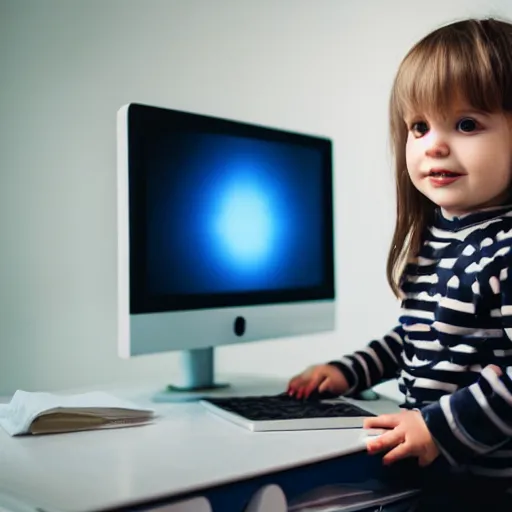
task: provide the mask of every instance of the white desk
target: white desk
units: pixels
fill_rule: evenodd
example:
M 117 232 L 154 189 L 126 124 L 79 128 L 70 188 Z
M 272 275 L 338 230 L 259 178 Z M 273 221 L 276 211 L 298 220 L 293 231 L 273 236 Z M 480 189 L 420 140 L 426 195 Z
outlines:
M 190 493 L 198 495 L 215 486 L 240 482 L 270 473 L 280 472 L 357 452 L 366 457 L 363 431 L 357 429 L 320 431 L 254 433 L 214 416 L 197 403 L 180 404 L 153 404 L 160 416 L 153 424 L 140 427 L 43 436 L 19 437 L 11 438 L 0 428 L 0 491 L 19 497 L 24 502 L 45 511 L 87 512 L 147 503 L 160 499 L 171 501 L 173 497 Z M 378 413 L 388 410 L 396 410 L 396 405 L 388 401 L 364 402 L 365 407 Z M 131 393 L 131 397 L 140 402 L 147 400 L 149 395 Z M 283 390 L 280 386 L 272 389 L 276 392 Z M 242 393 L 250 390 L 241 388 Z

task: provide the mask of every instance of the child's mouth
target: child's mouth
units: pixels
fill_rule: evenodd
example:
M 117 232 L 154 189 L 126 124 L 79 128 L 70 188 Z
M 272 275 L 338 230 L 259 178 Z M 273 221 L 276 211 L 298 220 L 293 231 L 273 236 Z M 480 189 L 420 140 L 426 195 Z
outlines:
M 463 176 L 462 174 L 442 169 L 437 170 L 431 170 L 428 176 L 432 185 L 436 187 L 440 187 L 449 185 L 453 183 Z
M 447 178 L 460 177 L 461 175 L 462 174 L 446 170 L 431 170 L 429 174 L 430 177 L 441 178 Z

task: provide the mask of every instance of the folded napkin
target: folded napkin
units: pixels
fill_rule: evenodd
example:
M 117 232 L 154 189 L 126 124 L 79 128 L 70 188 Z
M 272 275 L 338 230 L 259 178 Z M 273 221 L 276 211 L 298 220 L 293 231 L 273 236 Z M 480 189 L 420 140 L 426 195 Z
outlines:
M 96 429 L 132 426 L 150 422 L 153 418 L 155 412 L 151 409 L 141 408 L 132 403 L 103 392 L 90 392 L 81 394 L 67 395 L 54 394 L 41 392 L 29 392 L 18 390 L 14 394 L 9 404 L 0 404 L 0 425 L 11 436 L 27 434 L 38 434 L 68 432 Z

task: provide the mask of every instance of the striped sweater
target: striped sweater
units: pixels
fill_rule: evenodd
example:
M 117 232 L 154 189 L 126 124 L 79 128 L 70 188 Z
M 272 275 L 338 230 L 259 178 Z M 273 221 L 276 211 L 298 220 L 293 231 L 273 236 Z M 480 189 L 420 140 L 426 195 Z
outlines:
M 489 209 L 449 220 L 438 211 L 433 225 L 428 229 L 418 259 L 406 267 L 402 283 L 403 299 L 399 325 L 381 339 L 372 341 L 367 347 L 343 358 L 336 364 L 347 376 L 352 394 L 372 386 L 383 380 L 397 377 L 404 400 L 402 407 L 420 410 L 426 423 L 442 454 L 453 467 L 476 474 L 493 477 L 512 478 L 512 206 Z M 503 373 L 500 377 L 489 367 L 490 363 L 499 366 Z

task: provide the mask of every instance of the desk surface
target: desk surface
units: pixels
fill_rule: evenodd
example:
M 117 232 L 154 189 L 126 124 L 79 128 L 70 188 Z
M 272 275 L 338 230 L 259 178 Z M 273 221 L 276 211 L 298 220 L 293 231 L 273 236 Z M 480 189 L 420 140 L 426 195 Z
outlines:
M 365 448 L 365 434 L 361 429 L 259 433 L 251 432 L 213 415 L 197 403 L 153 405 L 160 416 L 153 424 L 138 427 L 65 434 L 11 438 L 0 428 L 0 493 L 5 492 L 33 506 L 52 511 L 84 512 L 137 503 L 152 499 L 163 498 L 219 484 L 227 483 L 359 451 Z M 393 403 L 381 400 L 376 402 L 365 402 L 364 406 L 378 413 L 397 408 Z M 139 394 L 135 400 L 140 403 L 148 400 L 150 395 Z

